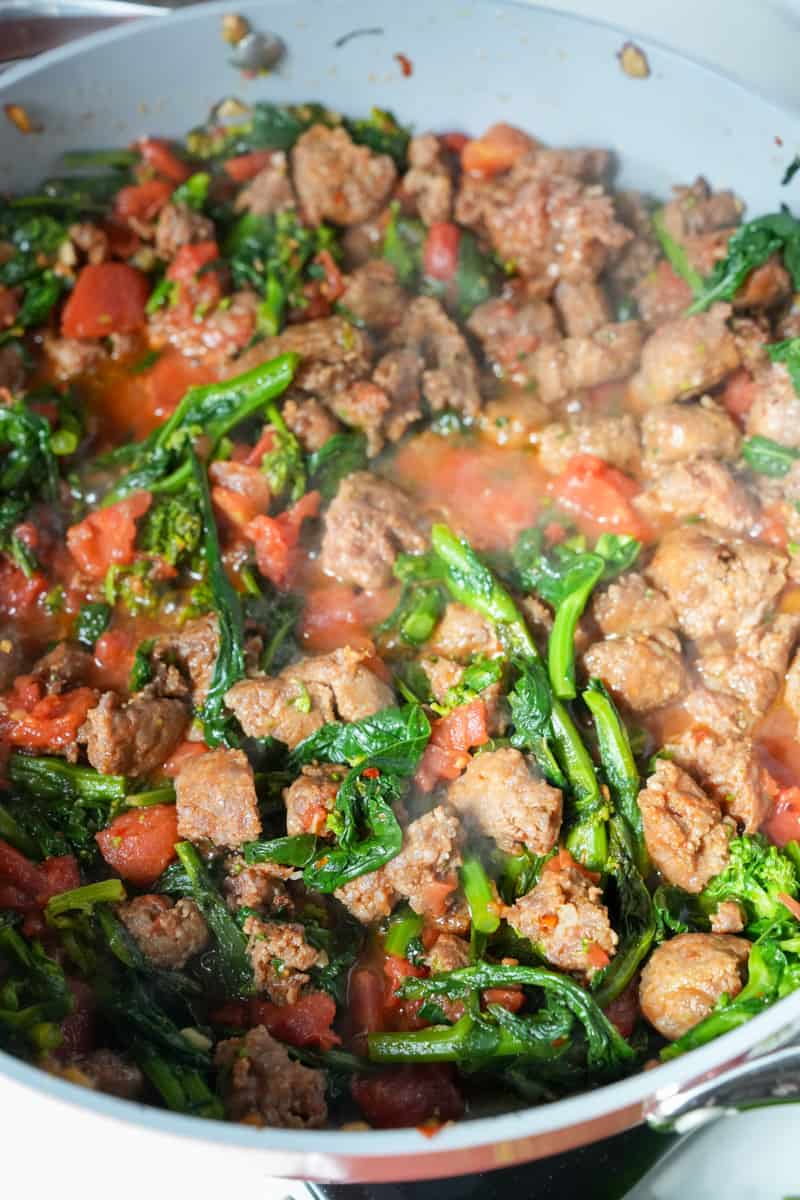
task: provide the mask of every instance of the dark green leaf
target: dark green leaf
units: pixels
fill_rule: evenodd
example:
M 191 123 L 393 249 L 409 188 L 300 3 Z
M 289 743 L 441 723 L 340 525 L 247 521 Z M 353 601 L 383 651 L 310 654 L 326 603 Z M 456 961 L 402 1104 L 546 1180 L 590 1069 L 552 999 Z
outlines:
M 335 434 L 325 442 L 323 446 L 309 456 L 307 465 L 310 489 L 319 491 L 324 501 L 331 501 L 336 494 L 342 480 L 352 473 L 365 469 L 367 465 L 366 437 L 360 433 Z
M 795 462 L 800 460 L 800 450 L 782 445 L 771 439 L 758 434 L 745 440 L 742 446 L 742 455 L 746 463 L 756 472 L 772 478 L 781 478 L 787 474 Z M 800 417 L 800 403 L 798 411 Z
M 91 649 L 101 635 L 107 629 L 112 617 L 112 608 L 107 604 L 102 602 L 82 603 L 76 624 L 75 635 L 79 642 Z

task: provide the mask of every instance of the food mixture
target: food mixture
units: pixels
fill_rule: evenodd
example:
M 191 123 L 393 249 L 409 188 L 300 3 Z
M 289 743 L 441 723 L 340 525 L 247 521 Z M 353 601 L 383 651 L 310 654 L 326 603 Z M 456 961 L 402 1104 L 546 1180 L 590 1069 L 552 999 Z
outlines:
M 800 986 L 800 225 L 787 209 L 745 221 L 741 201 L 699 177 L 662 201 L 612 189 L 609 151 L 551 148 L 515 127 L 411 135 L 386 111 L 351 120 L 319 106 L 224 102 L 180 144 L 146 137 L 129 148 L 67 155 L 62 175 L 0 206 L 0 1046 L 84 1086 L 202 1116 L 283 1128 L 437 1126 L 479 1110 L 482 1097 L 521 1107 L 598 1085 L 705 1044 Z

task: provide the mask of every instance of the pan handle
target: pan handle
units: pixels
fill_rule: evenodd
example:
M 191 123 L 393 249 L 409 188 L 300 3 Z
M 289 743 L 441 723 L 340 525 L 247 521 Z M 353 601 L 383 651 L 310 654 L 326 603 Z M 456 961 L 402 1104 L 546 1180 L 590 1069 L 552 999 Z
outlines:
M 800 1037 L 786 1044 L 784 1034 L 784 1044 L 754 1057 L 747 1055 L 714 1071 L 695 1078 L 685 1085 L 678 1085 L 658 1091 L 645 1106 L 644 1117 L 650 1127 L 661 1132 L 682 1134 L 689 1133 L 721 1117 L 754 1108 L 800 1101 Z

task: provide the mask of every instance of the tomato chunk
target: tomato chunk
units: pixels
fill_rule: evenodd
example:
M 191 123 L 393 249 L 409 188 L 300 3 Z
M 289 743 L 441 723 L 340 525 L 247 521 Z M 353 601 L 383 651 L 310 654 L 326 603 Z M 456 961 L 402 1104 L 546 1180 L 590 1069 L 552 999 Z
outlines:
M 184 282 L 190 282 L 194 280 L 201 269 L 219 258 L 219 249 L 216 241 L 212 240 L 181 245 L 166 272 L 167 278 L 173 281 Z
M 69 551 L 83 573 L 94 579 L 102 579 L 111 565 L 128 565 L 134 561 L 137 530 L 136 521 L 148 511 L 152 501 L 151 493 L 140 490 L 113 505 L 90 514 L 84 520 L 68 529 L 66 538 Z
M 576 455 L 569 460 L 563 472 L 552 481 L 549 489 L 564 507 L 572 511 L 596 532 L 604 530 L 632 536 L 644 541 L 652 540 L 652 531 L 630 502 L 640 489 L 635 480 L 612 467 L 595 455 Z
M 397 1128 L 420 1125 L 432 1119 L 442 1122 L 457 1119 L 463 1114 L 464 1106 L 463 1098 L 454 1083 L 450 1067 L 445 1064 L 425 1064 L 391 1068 L 373 1075 L 354 1077 L 351 1087 L 353 1097 L 369 1123 L 379 1128 Z
M 0 840 L 0 884 L 4 885 L 4 906 L 24 912 L 42 908 L 51 897 L 80 886 L 80 874 L 76 860 L 73 855 L 52 856 L 40 864 L 32 863 L 28 858 L 5 841 Z
M 316 1048 L 324 1051 L 341 1043 L 341 1039 L 331 1027 L 336 1015 L 336 1004 L 331 996 L 322 992 L 308 992 L 292 1004 L 278 1005 L 265 1000 L 234 1001 L 224 1004 L 212 1014 L 212 1019 L 216 1024 L 229 1025 L 247 1028 L 263 1025 L 273 1036 L 286 1043 L 301 1048 Z
M 461 236 L 459 228 L 451 222 L 435 222 L 430 226 L 424 247 L 423 260 L 425 273 L 432 278 L 446 282 L 452 280 L 457 272 L 460 240 Z
M 140 887 L 146 887 L 153 883 L 175 857 L 174 845 L 178 840 L 176 809 L 173 805 L 157 805 L 137 810 L 131 810 L 120 815 L 105 829 L 96 834 L 96 840 L 104 859 L 120 877 Z
M 298 541 L 303 521 L 318 515 L 320 496 L 318 492 L 309 492 L 289 509 L 275 517 L 258 515 L 249 522 L 245 530 L 246 535 L 253 543 L 260 572 L 279 588 L 286 586 L 291 570 L 294 550 Z
M 73 338 L 101 338 L 113 333 L 135 333 L 144 327 L 146 320 L 146 305 L 149 293 L 149 286 L 146 275 L 127 263 L 106 262 L 84 266 L 77 277 L 75 286 L 63 310 L 61 325 L 63 336 Z
M 744 420 L 753 405 L 757 388 L 752 375 L 744 368 L 739 368 L 728 377 L 720 398 L 723 405 L 728 412 L 740 425 L 744 425 Z
M 198 742 L 182 741 L 163 765 L 163 773 L 172 778 L 176 777 L 186 762 L 190 759 L 208 752 L 209 748 L 204 742 Z
M 33 689 L 25 698 L 21 696 L 15 686 L 7 701 L 7 707 L 0 720 L 0 729 L 10 745 L 29 750 L 60 750 L 75 743 L 78 731 L 85 721 L 87 713 L 96 703 L 95 691 L 85 686 L 59 694 L 41 695 Z
M 179 158 L 166 140 L 157 138 L 143 138 L 138 142 L 140 152 L 144 161 L 158 173 L 175 184 L 179 184 L 188 179 L 192 172 L 191 167 Z
M 131 219 L 147 222 L 154 221 L 161 209 L 170 199 L 173 189 L 164 180 L 152 179 L 137 185 L 133 185 L 122 188 L 117 194 L 114 203 L 114 217 L 124 225 Z
M 441 779 L 452 780 L 459 776 L 469 762 L 469 749 L 485 744 L 488 738 L 486 705 L 483 700 L 477 698 L 468 704 L 462 705 L 445 717 L 434 723 L 430 740 L 421 758 L 415 777 L 415 783 L 423 791 L 430 792 Z
M 228 159 L 222 164 L 225 172 L 231 179 L 238 183 L 243 183 L 252 179 L 262 171 L 272 161 L 273 151 L 269 150 L 257 150 L 245 154 L 232 157 Z
M 461 163 L 464 171 L 481 178 L 490 178 L 511 168 L 534 144 L 529 136 L 518 129 L 505 123 L 500 123 L 491 127 L 481 138 L 468 141 L 461 150 Z
M 776 794 L 771 812 L 761 828 L 776 845 L 782 847 L 792 840 L 800 840 L 800 785 L 781 788 Z

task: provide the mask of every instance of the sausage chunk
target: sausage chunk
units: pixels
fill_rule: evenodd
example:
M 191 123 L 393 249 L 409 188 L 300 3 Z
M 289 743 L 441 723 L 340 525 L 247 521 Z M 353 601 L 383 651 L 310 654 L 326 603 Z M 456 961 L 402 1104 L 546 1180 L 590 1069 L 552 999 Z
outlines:
M 181 970 L 191 958 L 205 948 L 209 940 L 207 925 L 194 900 L 183 898 L 174 903 L 166 896 L 153 894 L 140 896 L 117 906 L 117 914 L 144 955 L 156 966 L 164 969 Z
M 739 366 L 740 358 L 736 343 L 726 324 L 732 308 L 725 304 L 715 304 L 706 312 L 668 322 L 660 326 L 645 343 L 641 355 L 641 366 L 632 384 L 639 401 L 646 406 L 662 405 L 681 398 L 695 395 L 716 385 Z
M 708 794 L 717 800 L 726 814 L 732 817 L 749 833 L 756 832 L 769 812 L 771 801 L 765 785 L 766 779 L 756 754 L 752 738 L 740 735 L 729 737 L 705 727 L 701 727 L 686 732 L 665 747 L 673 761 L 693 775 Z
M 384 867 L 376 871 L 356 878 L 346 883 L 335 891 L 334 895 L 353 916 L 364 925 L 371 925 L 389 916 L 399 897 L 386 875 Z
M 236 847 L 259 836 L 261 829 L 253 772 L 243 751 L 220 749 L 185 760 L 175 780 L 178 832 L 180 837 L 194 842 L 208 839 L 217 845 Z
M 560 790 L 550 786 L 519 750 L 503 748 L 472 757 L 465 772 L 448 788 L 448 800 L 467 827 L 494 839 L 502 850 L 511 852 L 523 846 L 539 856 L 548 853 L 557 841 L 562 815 L 562 796 Z
M 485 357 L 499 375 L 510 382 L 523 386 L 533 383 L 534 352 L 543 344 L 560 341 L 560 335 L 554 311 L 550 303 L 540 299 L 516 299 L 503 297 L 492 298 L 475 307 L 466 323 L 467 327 L 480 341 Z
M 691 893 L 699 893 L 708 881 L 723 870 L 728 858 L 728 843 L 735 830 L 731 821 L 723 819 L 719 803 L 703 792 L 690 776 L 673 762 L 658 759 L 655 771 L 638 797 L 647 848 L 651 859 L 666 880 Z
M 700 516 L 719 527 L 741 535 L 753 529 L 759 513 L 759 506 L 755 498 L 736 480 L 726 466 L 711 458 L 698 458 L 668 465 L 657 473 L 648 486 L 634 501 L 636 507 L 648 518 L 668 516 L 682 520 Z
M 78 738 L 85 742 L 89 763 L 101 773 L 125 775 L 134 777 L 145 776 L 163 764 L 183 737 L 189 721 L 189 710 L 180 699 L 137 697 L 124 705 L 115 692 L 107 692 L 101 698 L 97 706 L 89 711 Z
M 58 694 L 71 688 L 88 685 L 95 667 L 93 657 L 89 652 L 70 642 L 62 641 L 34 663 L 31 672 L 43 685 L 48 694 Z
M 602 957 L 599 951 L 610 958 L 615 953 L 618 937 L 611 927 L 606 907 L 602 904 L 602 892 L 577 865 L 568 865 L 557 868 L 548 864 L 543 871 L 536 886 L 506 911 L 506 919 L 519 935 L 532 940 L 551 964 L 564 970 L 578 972 L 588 978 L 594 974 Z
M 250 180 L 239 192 L 234 203 L 234 209 L 238 212 L 249 212 L 257 216 L 266 216 L 295 206 L 295 198 L 291 182 L 288 175 L 288 165 L 285 153 L 281 151 L 273 151 L 269 163 Z
M 408 147 L 409 168 L 402 179 L 402 195 L 413 200 L 418 214 L 424 223 L 429 226 L 435 223 L 450 221 L 454 192 L 452 176 L 447 162 L 446 153 L 435 134 L 427 133 L 412 138 Z
M 234 712 L 247 735 L 255 737 L 274 737 L 292 748 L 323 725 L 338 718 L 347 721 L 359 720 L 391 705 L 394 697 L 392 690 L 363 664 L 369 656 L 367 651 L 343 647 L 327 655 L 302 659 L 285 667 L 277 677 L 258 676 L 238 682 L 226 694 L 225 703 Z
M 239 357 L 229 370 L 229 375 L 238 375 L 283 353 L 294 352 L 301 356 L 301 361 L 294 379 L 294 387 L 318 396 L 327 402 L 354 382 L 367 376 L 371 365 L 371 347 L 368 334 L 341 316 L 332 316 L 289 325 L 280 335 L 263 339 Z
M 580 338 L 589 336 L 610 322 L 611 314 L 609 305 L 601 286 L 593 281 L 574 282 L 562 281 L 555 287 L 554 302 L 567 336 Z
M 692 525 L 671 530 L 662 538 L 646 573 L 649 579 L 666 594 L 676 611 L 681 632 L 693 640 L 748 632 L 760 624 L 784 585 L 786 574 L 786 556 L 772 546 L 732 536 L 711 526 Z
M 275 863 L 267 862 L 248 865 L 240 855 L 232 855 L 225 862 L 226 873 L 222 887 L 228 908 L 235 913 L 242 907 L 275 913 L 285 913 L 292 909 L 292 900 L 284 882 L 294 873 L 294 868 L 281 866 Z
M 310 396 L 305 398 L 288 397 L 283 404 L 282 414 L 287 427 L 295 434 L 304 450 L 309 454 L 322 448 L 330 438 L 340 431 L 339 421 L 315 398 Z
M 137 1065 L 108 1049 L 99 1049 L 71 1061 L 66 1069 L 69 1078 L 93 1089 L 110 1095 L 129 1100 L 137 1099 L 144 1090 L 144 1076 Z M 80 1073 L 76 1078 L 74 1071 Z
M 538 395 L 544 403 L 552 406 L 565 399 L 572 393 L 631 375 L 638 363 L 642 344 L 642 326 L 637 320 L 604 325 L 586 337 L 568 337 L 560 341 L 543 345 L 533 354 L 533 375 L 538 387 Z
M 224 1106 L 229 1120 L 282 1128 L 301 1129 L 320 1128 L 328 1118 L 325 1097 L 325 1072 L 309 1068 L 290 1058 L 286 1047 L 271 1036 L 263 1026 L 256 1026 L 243 1037 L 226 1040 L 218 1044 L 215 1053 L 215 1063 L 221 1070 Z
M 630 414 L 617 415 L 587 414 L 571 420 L 551 423 L 541 430 L 538 441 L 540 463 L 550 474 L 560 474 L 573 456 L 586 454 L 594 455 L 625 472 L 632 473 L 638 468 L 640 457 L 639 431 L 636 422 Z
M 425 363 L 421 378 L 422 391 L 431 409 L 436 412 L 446 409 L 453 409 L 468 418 L 474 418 L 481 409 L 481 398 L 477 368 L 465 338 L 458 327 L 449 317 L 440 303 L 431 297 L 422 296 L 413 300 L 406 309 L 400 323 L 392 333 L 390 340 L 393 347 L 414 350 Z
M 407 300 L 407 295 L 397 281 L 394 267 L 387 261 L 379 259 L 370 261 L 359 267 L 345 279 L 345 289 L 340 299 L 343 311 L 356 317 L 368 327 L 383 332 L 398 323 Z
M 755 380 L 754 400 L 746 418 L 746 429 L 748 436 L 760 435 L 794 448 L 800 447 L 800 401 L 786 367 L 779 363 L 774 363 L 756 373 Z
M 442 804 L 408 825 L 404 832 L 402 851 L 382 869 L 395 892 L 406 898 L 413 909 L 423 915 L 441 910 L 440 895 L 441 889 L 436 886 L 443 883 L 455 885 L 462 858 L 461 853 L 462 831 L 456 814 Z
M 676 628 L 677 622 L 673 608 L 666 596 L 651 585 L 639 573 L 628 573 L 619 580 L 611 583 L 606 590 L 594 594 L 590 607 L 591 615 L 605 637 L 621 634 L 631 634 Z
M 155 641 L 152 658 L 158 671 L 160 663 L 174 665 L 186 679 L 193 704 L 197 708 L 204 702 L 212 680 L 219 650 L 219 628 L 217 616 L 211 614 L 187 621 L 179 630 L 159 636 Z
M 419 528 L 409 499 L 400 489 L 368 472 L 354 472 L 343 481 L 325 516 L 320 562 L 324 571 L 340 580 L 369 590 L 388 585 L 392 579 L 392 566 L 400 551 L 418 553 L 426 548 L 427 542 Z
M 161 258 L 171 261 L 183 245 L 195 242 L 213 241 L 216 235 L 213 221 L 185 205 L 171 203 L 164 206 L 159 213 L 155 231 L 155 251 Z
M 393 160 L 387 155 L 375 154 L 366 147 L 356 145 L 343 127 L 330 128 L 315 124 L 299 138 L 291 153 L 293 178 L 300 205 L 309 223 L 315 226 L 326 219 L 343 226 L 354 225 L 367 220 L 378 212 L 387 201 L 397 176 Z
M 739 722 L 740 729 L 748 727 L 765 714 L 775 699 L 784 679 L 791 654 L 800 633 L 800 615 L 780 613 L 769 623 L 754 630 L 741 639 L 734 650 L 721 646 L 706 646 L 696 665 L 696 669 L 705 687 L 714 692 L 733 698 L 742 705 L 743 715 Z
M 750 944 L 747 940 L 726 934 L 686 933 L 670 939 L 658 947 L 642 971 L 639 993 L 641 1011 L 650 1024 L 671 1042 L 681 1037 L 711 1013 L 723 993 L 734 998 L 742 989 L 744 967 L 750 951 Z
M 427 954 L 426 960 L 432 973 L 442 973 L 468 966 L 470 961 L 470 947 L 468 941 L 455 935 L 445 933 L 439 935 Z
M 304 925 L 262 920 L 255 916 L 248 916 L 243 925 L 243 931 L 248 936 L 247 951 L 253 967 L 256 990 L 280 1005 L 295 1003 L 310 978 L 308 972 L 311 967 L 327 965 L 327 955 L 305 942 Z
M 587 674 L 601 678 L 618 701 L 633 712 L 644 714 L 677 700 L 687 687 L 688 677 L 677 636 L 668 630 L 662 629 L 653 634 L 636 634 L 615 636 L 593 644 L 583 655 L 583 664 Z
M 291 836 L 309 832 L 321 837 L 333 836 L 326 826 L 327 816 L 333 809 L 338 791 L 347 769 L 334 765 L 323 764 L 303 767 L 300 775 L 283 793 L 287 819 L 287 834 Z
M 425 647 L 427 653 L 465 663 L 477 655 L 492 657 L 500 652 L 501 644 L 488 621 L 473 610 L 457 602 L 449 602 L 441 619 Z
M 728 413 L 709 402 L 695 403 L 670 403 L 650 409 L 644 414 L 641 424 L 645 471 L 656 472 L 674 462 L 692 461 L 700 457 L 733 460 L 738 456 L 741 440 L 738 428 Z

